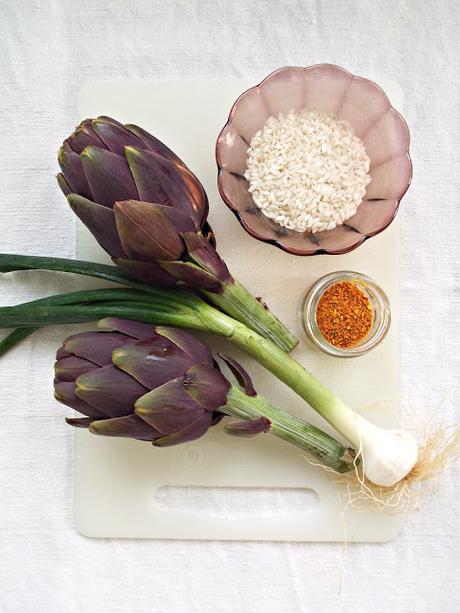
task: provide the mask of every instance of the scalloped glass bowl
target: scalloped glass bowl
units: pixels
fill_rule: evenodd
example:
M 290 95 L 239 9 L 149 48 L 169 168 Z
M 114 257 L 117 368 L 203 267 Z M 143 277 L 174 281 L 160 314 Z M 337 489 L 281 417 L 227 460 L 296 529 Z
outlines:
M 258 85 L 244 92 L 233 105 L 227 122 L 217 139 L 216 152 L 219 191 L 224 201 L 235 214 L 246 231 L 256 238 L 274 245 L 290 253 L 298 255 L 335 254 L 347 253 L 385 229 L 395 217 L 401 200 L 408 188 L 412 177 L 412 168 L 409 152 L 409 130 L 403 118 L 391 105 L 389 99 L 380 87 L 368 79 L 358 77 L 335 65 L 319 64 L 308 68 L 286 67 L 273 72 Z M 354 216 L 332 230 L 315 233 L 290 231 L 264 216 L 254 203 L 248 189 L 249 185 L 244 176 L 246 168 L 246 153 L 252 138 L 270 116 L 276 116 L 280 113 L 304 108 L 332 113 L 350 123 L 363 142 L 371 163 L 369 173 L 371 177 L 364 199 Z

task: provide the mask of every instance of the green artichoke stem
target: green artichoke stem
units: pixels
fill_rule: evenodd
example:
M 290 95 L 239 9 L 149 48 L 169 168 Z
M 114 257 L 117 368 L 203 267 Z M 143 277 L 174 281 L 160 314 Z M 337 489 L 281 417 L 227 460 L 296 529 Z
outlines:
M 231 386 L 227 399 L 227 404 L 218 410 L 231 416 L 249 420 L 265 417 L 270 421 L 271 425 L 269 432 L 278 437 L 308 452 L 320 460 L 325 465 L 340 473 L 351 471 L 354 467 L 355 453 L 353 449 L 345 447 L 331 436 L 317 428 L 281 410 L 259 395 L 249 396 L 239 387 Z
M 290 333 L 284 324 L 261 302 L 251 294 L 236 280 L 232 278 L 223 285 L 223 291 L 220 293 L 204 292 L 207 298 L 228 315 L 241 322 L 288 353 L 295 348 L 298 343 L 298 339 Z

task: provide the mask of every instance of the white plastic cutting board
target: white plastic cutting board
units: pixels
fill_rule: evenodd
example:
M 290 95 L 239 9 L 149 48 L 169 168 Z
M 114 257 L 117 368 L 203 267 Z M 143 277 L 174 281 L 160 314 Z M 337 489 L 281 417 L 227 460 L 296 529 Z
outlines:
M 302 341 L 293 355 L 348 403 L 376 423 L 391 428 L 399 423 L 399 348 L 398 327 L 399 231 L 396 223 L 349 255 L 300 258 L 287 254 L 247 235 L 217 194 L 214 152 L 215 140 L 226 120 L 232 101 L 253 82 L 204 81 L 200 82 L 89 82 L 80 94 L 79 118 L 109 115 L 123 122 L 136 123 L 153 133 L 180 155 L 203 182 L 210 200 L 210 222 L 216 234 L 219 251 L 235 276 L 257 296 L 262 296 L 272 309 Z M 101 438 L 84 431 L 76 431 L 76 526 L 81 533 L 95 537 L 316 541 L 386 541 L 398 535 L 401 517 L 350 509 L 344 514 L 344 490 L 322 470 L 309 465 L 301 451 L 266 434 L 250 440 L 227 436 L 217 426 L 200 440 L 175 448 L 157 449 L 144 442 Z M 393 320 L 390 332 L 380 347 L 360 358 L 340 359 L 325 355 L 306 341 L 298 320 L 299 303 L 305 290 L 320 276 L 338 269 L 356 270 L 368 275 L 384 288 L 391 301 Z M 280 406 L 327 429 L 327 425 L 295 394 L 268 372 L 221 339 L 209 337 L 213 348 L 230 353 L 245 365 L 253 377 L 258 391 Z M 238 499 L 244 510 L 236 514 L 220 513 L 208 505 L 196 504 L 208 492 Z M 106 256 L 79 223 L 77 258 L 107 261 Z M 175 492 L 177 505 L 165 507 L 157 491 L 162 486 L 183 486 L 187 488 Z M 301 492 L 305 487 L 318 493 L 305 507 L 289 504 L 293 494 Z M 395 84 L 376 79 L 385 89 L 396 108 L 401 108 L 400 88 Z M 271 497 L 267 488 L 274 488 L 273 509 L 256 506 Z

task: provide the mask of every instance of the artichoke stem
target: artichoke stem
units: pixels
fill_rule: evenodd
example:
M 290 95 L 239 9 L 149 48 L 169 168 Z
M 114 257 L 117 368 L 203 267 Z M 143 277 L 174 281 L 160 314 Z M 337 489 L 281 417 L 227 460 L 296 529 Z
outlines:
M 236 280 L 232 278 L 224 284 L 221 293 L 204 292 L 209 300 L 227 314 L 237 320 L 244 324 L 288 353 L 295 348 L 298 343 L 298 339 L 290 333 L 284 324 L 263 304 L 251 294 Z
M 246 395 L 243 390 L 233 385 L 228 392 L 227 404 L 219 409 L 222 413 L 247 420 L 252 420 L 261 417 L 267 418 L 271 424 L 269 432 L 278 437 L 308 452 L 320 460 L 324 464 L 336 471 L 341 473 L 349 471 L 354 468 L 353 462 L 355 455 L 353 450 L 344 446 L 325 432 L 281 410 L 259 395 L 253 396 Z

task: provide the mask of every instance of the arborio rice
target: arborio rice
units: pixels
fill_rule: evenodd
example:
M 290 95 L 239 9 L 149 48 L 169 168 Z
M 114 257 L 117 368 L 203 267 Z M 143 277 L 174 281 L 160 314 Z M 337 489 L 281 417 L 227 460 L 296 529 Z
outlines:
M 255 204 L 267 216 L 286 228 L 302 232 L 306 231 L 317 232 L 332 229 L 354 215 L 363 198 L 370 179 L 368 172 L 370 162 L 362 142 L 356 135 L 348 122 L 319 111 L 303 110 L 269 118 L 262 128 L 252 138 L 247 155 L 247 169 L 245 174 Z

